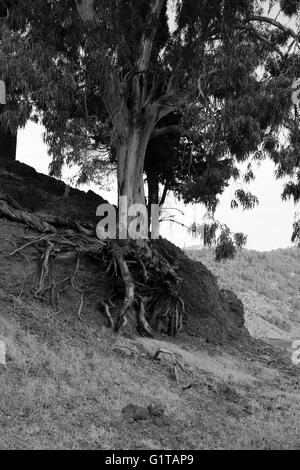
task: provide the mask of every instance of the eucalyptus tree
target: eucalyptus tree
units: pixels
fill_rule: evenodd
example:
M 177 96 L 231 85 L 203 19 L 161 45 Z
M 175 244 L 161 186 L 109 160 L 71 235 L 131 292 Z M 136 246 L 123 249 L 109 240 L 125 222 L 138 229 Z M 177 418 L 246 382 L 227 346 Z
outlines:
M 298 32 L 264 12 L 269 2 L 226 0 L 222 1 L 160 0 L 147 1 L 115 0 L 108 2 L 102 0 L 20 1 L 6 1 L 10 14 L 8 25 L 18 40 L 17 44 L 7 35 L 4 48 L 11 42 L 17 51 L 17 58 L 12 56 L 11 67 L 6 63 L 0 68 L 7 70 L 6 79 L 15 83 L 10 92 L 20 91 L 42 110 L 46 127 L 58 131 L 60 123 L 65 132 L 67 124 L 75 125 L 70 118 L 76 116 L 86 120 L 97 132 L 98 140 L 104 142 L 110 148 L 118 168 L 118 194 L 127 196 L 129 205 L 137 202 L 144 203 L 143 173 L 147 147 L 162 119 L 179 111 L 184 116 L 192 114 L 207 127 L 220 116 L 228 148 L 233 155 L 241 156 L 257 149 L 268 129 L 279 125 L 290 106 L 291 72 L 295 74 L 295 61 L 298 57 Z M 299 11 L 299 1 L 280 1 L 283 14 L 293 16 Z M 54 134 L 49 141 L 55 154 L 68 143 Z M 164 132 L 169 132 L 174 125 L 164 126 Z M 259 78 L 259 68 L 266 72 Z M 5 51 L 2 55 L 5 62 Z
M 26 110 L 39 113 L 47 130 L 47 141 L 54 156 L 52 171 L 59 171 L 65 158 L 70 161 L 82 158 L 82 147 L 90 148 L 92 140 L 100 144 L 101 156 L 108 153 L 110 161 L 117 166 L 118 198 L 126 197 L 128 205 L 145 204 L 144 177 L 147 150 L 152 139 L 176 131 L 181 137 L 179 144 L 187 147 L 187 161 L 192 171 L 187 172 L 179 159 L 175 158 L 172 167 L 174 189 L 188 200 L 197 200 L 201 191 L 201 171 L 206 180 L 209 196 L 223 189 L 228 177 L 236 172 L 236 166 L 230 159 L 243 160 L 251 154 L 260 160 L 267 152 L 276 163 L 279 174 L 287 172 L 289 158 L 294 169 L 299 165 L 296 154 L 297 142 L 290 151 L 280 142 L 280 129 L 288 129 L 288 141 L 292 144 L 295 137 L 295 111 L 291 98 L 293 81 L 299 70 L 299 35 L 296 19 L 300 6 L 300 1 L 287 0 L 264 2 L 241 0 L 89 0 L 6 0 L 9 11 L 8 31 L 3 36 L 0 70 L 11 94 L 19 93 Z M 165 316 L 170 320 L 169 331 L 175 332 L 180 324 L 179 317 L 182 312 L 182 305 L 178 296 L 178 277 L 161 253 L 157 253 L 149 243 L 143 243 L 143 255 L 128 241 L 125 248 L 112 245 L 112 254 L 125 285 L 124 303 L 116 327 L 121 325 L 129 308 L 136 303 L 144 331 L 150 331 L 144 320 L 144 303 L 147 297 L 147 318 L 154 323 Z M 147 296 L 137 291 L 126 260 L 136 252 L 135 262 L 140 265 L 149 287 Z M 161 290 L 168 290 L 168 300 L 157 297 L 153 300 L 153 286 L 160 282 Z M 233 205 L 245 202 L 251 204 L 256 201 L 239 192 Z M 182 115 L 182 123 L 167 122 L 170 116 Z M 271 16 L 275 4 L 281 7 L 281 17 Z M 246 177 L 251 179 L 253 170 L 249 166 Z M 153 167 L 149 151 L 148 169 Z M 292 20 L 287 27 L 287 16 Z
M 118 169 L 118 195 L 127 196 L 129 203 L 145 202 L 143 174 L 147 174 L 149 203 L 158 201 L 159 182 L 165 186 L 160 203 L 164 202 L 167 190 L 172 190 L 186 202 L 203 202 L 212 210 L 216 207 L 217 197 L 224 189 L 231 177 L 239 178 L 237 164 L 251 157 L 255 161 L 270 156 L 276 165 L 277 176 L 281 176 L 297 169 L 297 114 L 291 98 L 293 80 L 299 75 L 299 34 L 295 23 L 299 9 L 299 2 L 251 2 L 235 1 L 213 2 L 151 2 L 116 1 L 109 3 L 85 1 L 77 3 L 77 10 L 83 22 L 85 71 L 90 81 L 86 89 L 88 97 L 85 108 L 90 134 L 102 146 L 101 159 L 93 152 L 92 165 L 87 167 L 93 174 L 93 166 L 103 172 L 106 163 L 114 163 Z M 239 205 L 250 209 L 258 201 L 246 191 L 238 189 L 232 202 L 233 209 Z M 82 159 L 82 137 L 80 143 L 71 146 L 70 162 L 77 147 L 77 163 Z M 279 140 L 282 128 L 287 128 L 289 149 Z M 248 183 L 255 175 L 250 162 L 243 180 Z M 280 23 L 267 8 L 275 8 L 276 4 L 281 8 Z M 56 142 L 57 124 L 54 120 L 54 131 L 49 133 L 49 143 Z M 54 146 L 54 162 L 59 163 L 59 152 Z M 292 18 L 293 29 L 287 26 L 287 17 Z M 96 78 L 100 75 L 104 78 L 100 86 Z M 103 146 L 111 152 L 108 159 Z M 292 181 L 283 194 L 288 194 Z

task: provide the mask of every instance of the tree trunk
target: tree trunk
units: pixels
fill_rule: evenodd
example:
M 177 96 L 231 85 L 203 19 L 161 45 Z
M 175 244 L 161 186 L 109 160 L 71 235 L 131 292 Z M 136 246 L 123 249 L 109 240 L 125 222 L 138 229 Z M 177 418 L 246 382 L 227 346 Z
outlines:
M 151 220 L 151 205 L 154 204 L 159 204 L 159 187 L 158 176 L 155 172 L 149 171 L 151 172 L 147 172 L 148 192 L 148 224 L 150 228 Z
M 0 161 L 14 161 L 16 160 L 17 138 L 17 134 L 13 134 L 10 130 L 7 130 L 2 127 L 0 127 Z
M 144 120 L 140 126 L 135 126 L 128 130 L 126 136 L 125 136 L 117 149 L 118 173 L 118 186 L 119 210 L 122 206 L 120 198 L 127 197 L 125 210 L 129 210 L 132 205 L 139 204 L 146 208 L 147 208 L 144 188 L 144 164 L 146 151 L 147 147 L 153 127 L 153 124 L 151 120 Z M 128 213 L 124 214 L 121 208 L 119 215 L 122 220 L 126 218 L 128 226 L 133 217 L 128 217 Z
M 136 128 L 130 131 L 126 142 L 122 143 L 118 149 L 118 196 L 126 196 L 128 201 L 128 206 L 135 204 L 145 204 L 145 200 L 143 176 L 145 154 L 149 139 L 149 132 Z
M 148 172 L 147 174 L 148 188 L 148 204 L 150 208 L 152 204 L 158 204 L 159 202 L 159 189 L 158 174 L 154 172 Z

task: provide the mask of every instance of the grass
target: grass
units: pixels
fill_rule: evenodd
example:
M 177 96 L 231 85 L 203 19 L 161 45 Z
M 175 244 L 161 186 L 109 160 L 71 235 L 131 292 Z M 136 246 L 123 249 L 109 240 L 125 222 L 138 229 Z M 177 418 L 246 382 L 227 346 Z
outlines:
M 280 372 L 256 361 L 248 363 L 241 356 L 234 359 L 220 349 L 212 354 L 191 345 L 166 341 L 153 343 L 114 337 L 110 331 L 104 328 L 96 334 L 87 332 L 78 324 L 69 335 L 70 325 L 62 324 L 55 340 L 48 341 L 31 332 L 24 329 L 18 318 L 18 312 L 7 311 L 1 314 L 0 323 L 1 338 L 6 341 L 8 350 L 8 367 L 0 376 L 0 416 L 1 426 L 0 449 L 135 449 L 140 448 L 167 449 L 236 448 L 294 448 L 298 445 L 294 430 L 299 422 L 299 395 L 293 383 Z M 176 384 L 170 362 L 166 358 L 160 363 L 152 362 L 148 344 L 155 349 L 159 344 L 180 353 L 186 368 L 192 372 L 193 386 L 190 390 L 182 391 Z M 145 406 L 151 403 L 160 403 L 166 409 L 163 420 L 128 423 L 122 419 L 121 410 L 128 402 Z M 134 359 L 125 352 L 113 350 L 116 342 L 130 347 L 134 344 L 144 353 Z M 48 329 L 56 328 L 56 320 L 48 315 Z M 46 307 L 40 309 L 40 315 L 44 315 Z M 182 382 L 188 378 L 181 376 Z
M 98 319 L 86 329 L 78 320 L 72 298 L 64 300 L 69 306 L 69 313 L 56 313 L 45 303 L 34 300 L 27 284 L 21 297 L 19 295 L 24 275 L 28 275 L 26 259 L 20 256 L 13 259 L 5 257 L 11 245 L 7 240 L 12 234 L 21 235 L 23 230 L 19 225 L 1 221 L 0 244 L 0 261 L 6 277 L 0 274 L 0 339 L 7 343 L 7 369 L 0 370 L 0 449 L 159 449 L 163 450 L 196 449 L 246 449 L 260 448 L 277 449 L 300 448 L 296 431 L 299 421 L 299 368 L 292 366 L 288 356 L 283 360 L 281 350 L 275 351 L 267 345 L 234 345 L 219 347 L 200 345 L 197 340 L 182 335 L 173 340 L 163 337 L 155 340 L 118 337 L 102 325 Z M 124 420 L 121 411 L 129 403 L 144 406 L 159 404 L 166 410 L 163 417 L 133 423 Z M 159 345 L 178 354 L 189 375 L 181 373 L 180 378 L 182 384 L 186 385 L 192 382 L 192 387 L 184 390 L 176 384 L 171 359 L 165 356 L 160 362 L 152 360 L 153 353 Z M 128 349 L 115 349 L 119 344 L 138 350 L 138 355 L 131 356 Z

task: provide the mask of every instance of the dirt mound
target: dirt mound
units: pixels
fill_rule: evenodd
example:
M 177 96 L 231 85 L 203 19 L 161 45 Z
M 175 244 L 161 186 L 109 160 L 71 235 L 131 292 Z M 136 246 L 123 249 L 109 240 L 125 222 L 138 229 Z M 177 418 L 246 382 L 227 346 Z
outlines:
M 229 290 L 220 290 L 215 277 L 201 262 L 196 262 L 187 257 L 184 252 L 166 240 L 160 240 L 160 243 L 163 247 L 165 254 L 169 252 L 169 261 L 177 259 L 178 269 L 179 274 L 182 279 L 180 294 L 184 300 L 186 312 L 183 323 L 186 331 L 189 335 L 204 338 L 207 342 L 220 343 L 230 340 L 239 339 L 248 334 L 244 326 L 244 310 L 242 302 L 238 299 L 234 293 Z
M 185 304 L 185 312 L 183 333 L 197 337 L 207 342 L 220 343 L 248 336 L 244 325 L 244 312 L 242 303 L 232 292 L 219 290 L 216 279 L 210 271 L 200 262 L 191 261 L 182 251 L 166 240 L 158 240 L 158 248 L 170 262 L 178 268 L 178 272 L 182 280 L 180 292 Z M 96 209 L 100 203 L 106 202 L 102 198 L 91 191 L 87 193 L 67 187 L 63 182 L 38 173 L 29 166 L 16 162 L 0 164 L 0 190 L 12 197 L 25 209 L 34 212 L 66 217 L 73 217 L 81 222 L 90 223 L 96 223 Z M 7 254 L 15 242 L 13 236 L 25 236 L 25 229 L 21 224 L 1 220 L 0 249 L 0 260 L 2 268 L 0 279 L 0 287 L 6 291 L 17 290 L 11 294 L 17 299 L 21 292 L 24 299 L 32 299 L 32 286 L 37 284 L 38 274 L 37 269 L 27 264 L 26 257 L 7 258 Z M 85 301 L 83 314 L 87 321 L 96 325 L 107 322 L 106 318 L 99 313 L 99 300 L 110 287 L 105 271 L 86 256 L 81 265 L 78 275 L 78 286 L 84 294 Z M 76 317 L 77 305 L 80 301 L 72 290 L 65 290 L 59 298 L 64 312 L 69 318 Z M 56 274 L 58 278 L 70 275 L 71 267 L 66 263 L 62 262 Z
M 108 202 L 92 191 L 85 192 L 69 187 L 63 182 L 43 174 L 38 173 L 31 167 L 20 162 L 0 161 L 0 190 L 8 194 L 12 197 L 26 210 L 36 212 L 41 212 L 62 217 L 72 217 L 85 223 L 96 223 L 96 209 L 99 205 Z

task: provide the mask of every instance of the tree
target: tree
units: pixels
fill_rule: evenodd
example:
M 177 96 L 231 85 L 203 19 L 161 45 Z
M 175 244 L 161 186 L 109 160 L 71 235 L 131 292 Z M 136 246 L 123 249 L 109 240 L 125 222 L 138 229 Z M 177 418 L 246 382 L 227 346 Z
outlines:
M 158 24 L 150 23 L 151 37 L 144 36 L 142 25 L 150 21 L 146 3 L 137 5 L 131 2 L 115 3 L 105 9 L 100 2 L 76 3 L 84 22 L 89 17 L 86 33 L 91 41 L 103 40 L 97 52 L 89 50 L 88 38 L 85 43 L 86 73 L 90 82 L 86 90 L 86 122 L 91 114 L 102 121 L 100 126 L 94 121 L 87 123 L 91 134 L 97 133 L 97 141 L 111 149 L 113 161 L 118 167 L 119 195 L 123 194 L 129 181 L 135 181 L 131 189 L 137 195 L 128 199 L 140 203 L 144 198 L 143 173 L 146 169 L 148 182 L 151 186 L 150 195 L 155 191 L 153 200 L 157 200 L 157 175 L 161 178 L 159 182 L 167 181 L 153 156 L 157 135 L 162 139 L 156 145 L 164 144 L 163 138 L 169 139 L 172 132 L 176 148 L 180 147 L 178 140 L 188 131 L 189 138 L 185 145 L 186 160 L 191 161 L 191 147 L 193 151 L 193 161 L 187 174 L 181 157 L 177 159 L 173 155 L 164 160 L 168 174 L 167 190 L 170 183 L 170 173 L 176 176 L 171 188 L 188 201 L 206 200 L 213 204 L 213 185 L 220 192 L 228 180 L 228 175 L 237 177 L 237 169 L 232 157 L 243 162 L 253 151 L 257 160 L 269 154 L 277 164 L 286 159 L 286 152 L 278 148 L 278 128 L 290 120 L 291 96 L 291 84 L 298 67 L 297 33 L 270 17 L 264 16 L 254 3 L 229 1 L 203 10 L 202 1 L 195 5 L 185 1 L 177 11 L 177 29 L 170 33 L 166 16 L 166 1 L 153 6 L 158 17 Z M 233 208 L 244 201 L 246 206 L 252 206 L 255 200 L 239 190 L 233 203 Z M 109 88 L 95 92 L 99 71 L 108 77 Z M 281 2 L 282 11 L 289 15 L 297 12 L 298 3 Z M 57 127 L 67 130 L 55 116 L 51 137 L 57 138 Z M 110 26 L 109 32 L 97 18 L 97 12 L 101 12 Z M 152 50 L 141 72 L 138 68 L 146 50 Z M 88 57 L 96 54 L 98 69 L 94 71 Z M 134 23 L 140 19 L 141 29 L 132 34 Z M 245 176 L 247 182 L 254 176 L 250 165 Z M 114 51 L 116 58 L 107 60 L 106 50 Z M 144 151 L 131 151 L 132 141 Z M 91 110 L 90 104 L 96 97 L 98 105 Z M 105 102 L 116 101 L 114 111 Z M 44 121 L 49 129 L 52 116 L 48 113 L 51 118 Z M 180 35 L 184 37 L 182 44 L 177 43 Z M 195 33 L 195 24 L 199 28 L 200 36 Z M 142 93 L 149 98 L 142 103 Z M 212 195 L 204 194 L 209 186 Z M 59 155 L 58 149 L 53 146 L 54 154 Z M 139 47 L 141 39 L 145 42 L 143 48 Z M 122 25 L 120 15 L 127 20 Z M 180 178 L 180 164 L 184 174 Z M 208 181 L 204 190 L 203 179 Z M 147 147 L 148 151 L 150 166 L 147 162 Z M 188 118 L 192 123 L 182 122 Z M 64 141 L 58 146 L 65 147 Z M 259 67 L 264 73 L 258 73 Z
M 118 178 L 119 196 L 126 195 L 131 203 L 144 201 L 143 170 L 147 145 L 156 126 L 161 119 L 179 109 L 185 109 L 193 103 L 198 104 L 197 113 L 205 112 L 204 102 L 213 98 L 224 102 L 229 89 L 233 94 L 238 90 L 241 73 L 235 78 L 229 67 L 238 63 L 242 53 L 234 54 L 235 46 L 240 43 L 246 52 L 257 55 L 256 66 L 276 55 L 280 58 L 289 39 L 298 37 L 294 31 L 262 14 L 262 9 L 253 2 L 235 1 L 211 2 L 209 6 L 202 2 L 183 1 L 173 3 L 176 10 L 176 21 L 170 30 L 167 11 L 170 3 L 164 0 L 148 2 L 120 1 L 104 2 L 100 0 L 78 2 L 60 2 L 14 2 L 11 10 L 12 24 L 16 23 L 19 29 L 31 25 L 30 35 L 36 42 L 34 46 L 36 62 L 45 69 L 49 61 L 45 50 L 40 59 L 36 56 L 37 50 L 45 41 L 57 59 L 55 73 L 64 72 L 69 77 L 71 64 L 75 76 L 80 75 L 82 92 L 101 97 L 100 107 L 104 108 L 103 116 L 107 116 L 111 138 L 110 145 L 115 154 L 118 167 Z M 297 13 L 298 2 L 281 2 L 284 13 Z M 48 93 L 43 98 L 44 103 L 54 98 L 57 108 L 60 103 L 48 84 Z M 240 120 L 231 131 L 232 136 L 245 130 L 245 123 Z M 251 65 L 245 73 L 253 72 L 254 62 L 251 56 Z M 279 47 L 277 30 L 284 36 Z M 81 20 L 81 25 L 76 17 L 76 8 Z M 40 34 L 45 34 L 46 40 L 40 39 Z M 253 86 L 257 85 L 258 80 L 253 80 Z M 243 149 L 235 148 L 237 154 Z M 241 69 L 246 63 L 240 63 Z M 222 78 L 224 71 L 228 75 Z
M 148 2 L 110 2 L 109 7 L 105 2 L 79 1 L 51 2 L 30 4 L 17 2 L 11 11 L 12 23 L 19 30 L 30 24 L 28 38 L 34 38 L 33 56 L 37 66 L 46 77 L 47 83 L 34 84 L 40 88 L 33 98 L 44 113 L 44 124 L 56 133 L 64 119 L 62 115 L 65 109 L 65 120 L 75 117 L 90 120 L 87 124 L 95 127 L 95 118 L 102 121 L 97 132 L 105 132 L 98 140 L 108 144 L 118 165 L 119 195 L 127 193 L 128 181 L 135 181 L 128 193 L 129 200 L 135 202 L 144 200 L 143 173 L 145 156 L 148 143 L 165 116 L 181 110 L 185 113 L 195 103 L 195 113 L 208 119 L 208 112 L 222 114 L 222 122 L 231 121 L 231 128 L 227 125 L 227 140 L 231 151 L 239 158 L 262 143 L 262 134 L 270 123 L 270 117 L 274 118 L 274 110 L 280 103 L 275 94 L 278 85 L 253 77 L 254 71 L 263 63 L 277 61 L 277 68 L 287 61 L 285 48 L 291 38 L 295 43 L 296 33 L 270 17 L 262 15 L 262 9 L 253 2 L 234 1 L 214 2 L 208 7 L 199 2 L 173 2 L 176 9 L 176 21 L 170 30 L 167 14 L 170 3 L 165 1 L 155 2 L 148 9 Z M 266 103 L 262 96 L 269 86 L 274 104 L 272 109 L 259 120 L 255 109 L 259 102 L 249 98 L 259 96 L 261 112 Z M 281 72 L 276 78 L 282 80 L 280 91 L 284 93 L 284 111 L 290 107 L 290 73 L 284 81 Z M 50 90 L 50 84 L 62 83 L 62 72 L 66 78 L 72 73 L 77 83 L 76 87 L 69 82 L 66 89 Z M 283 11 L 288 14 L 297 13 L 298 3 L 281 2 Z M 245 104 L 248 108 L 248 114 L 241 115 L 236 108 Z M 89 104 L 95 100 L 97 104 L 92 111 Z M 50 60 L 56 57 L 55 70 Z M 49 111 L 49 99 L 55 102 Z M 292 52 L 298 44 L 290 44 Z M 51 148 L 58 156 L 58 147 Z M 35 17 L 43 18 L 40 22 L 36 23 Z M 289 50 L 288 58 L 295 57 Z M 275 122 L 280 123 L 280 112 Z M 48 38 L 41 41 L 40 34 Z M 260 129 L 262 118 L 266 122 Z M 78 12 L 83 23 L 78 22 Z M 60 119 L 54 114 L 60 111 Z M 41 45 L 45 46 L 41 56 Z M 68 99 L 71 106 L 66 106 Z M 233 122 L 232 115 L 237 117 Z
M 184 120 L 190 119 L 196 131 L 203 126 L 203 133 L 197 132 L 197 150 L 187 151 L 204 174 L 207 167 L 214 168 L 208 183 L 209 191 L 215 184 L 221 191 L 226 181 L 225 171 L 234 172 L 236 166 L 223 158 L 242 160 L 252 152 L 260 159 L 266 151 L 282 166 L 288 155 L 278 140 L 279 127 L 291 120 L 291 82 L 299 61 L 298 33 L 264 12 L 259 2 L 241 0 L 203 1 L 186 0 L 170 2 L 166 0 L 111 0 L 67 0 L 58 2 L 53 0 L 9 2 L 12 36 L 4 43 L 11 51 L 11 66 L 3 65 L 7 78 L 11 78 L 11 68 L 17 64 L 18 76 L 17 83 L 27 100 L 42 113 L 43 122 L 48 130 L 49 143 L 56 152 L 54 163 L 60 166 L 59 157 L 75 134 L 68 131 L 73 124 L 84 121 L 89 132 L 85 138 L 89 146 L 91 134 L 97 137 L 102 146 L 109 149 L 112 161 L 117 164 L 118 197 L 127 196 L 128 205 L 145 203 L 144 178 L 146 152 L 151 138 L 161 129 L 163 120 L 177 113 L 182 114 Z M 124 253 L 115 248 L 113 253 L 126 286 L 125 301 L 120 317 L 119 327 L 134 300 L 134 291 Z M 191 174 L 187 184 L 180 164 L 173 184 L 189 199 L 199 198 L 202 174 Z M 279 5 L 285 15 L 294 16 L 299 10 L 299 1 L 282 1 Z M 171 277 L 174 289 L 179 282 L 170 267 L 160 268 L 161 277 Z M 235 203 L 253 204 L 253 200 L 241 191 L 237 194 Z M 172 331 L 178 327 L 178 317 L 168 308 Z M 151 263 L 155 259 L 158 272 L 161 258 L 152 256 Z M 143 246 L 148 252 L 147 264 L 151 257 L 150 246 Z M 172 2 L 174 10 L 174 22 L 170 21 Z M 219 182 L 216 176 L 216 168 L 221 174 Z M 193 146 L 194 138 L 186 143 Z M 85 128 L 80 123 L 76 130 Z M 251 167 L 247 177 L 251 179 Z

